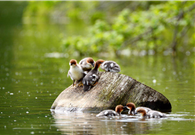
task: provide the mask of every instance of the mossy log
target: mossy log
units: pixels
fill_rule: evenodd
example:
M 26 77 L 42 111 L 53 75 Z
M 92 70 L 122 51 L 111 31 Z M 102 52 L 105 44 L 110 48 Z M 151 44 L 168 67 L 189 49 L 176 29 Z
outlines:
M 169 101 L 165 96 L 153 89 L 143 84 L 128 76 L 122 74 L 107 72 L 99 72 L 100 78 L 97 85 L 96 85 L 90 90 L 86 92 L 83 91 L 83 87 L 73 87 L 72 85 L 68 87 L 68 88 L 61 92 L 54 102 L 51 107 L 51 109 L 60 110 L 64 110 L 73 111 L 81 109 L 81 110 L 94 111 L 102 111 L 100 110 L 111 108 L 109 109 L 114 109 L 116 105 L 120 104 L 125 105 L 129 102 L 133 102 L 138 106 L 143 106 L 148 107 L 155 110 L 164 111 L 171 111 L 171 105 Z

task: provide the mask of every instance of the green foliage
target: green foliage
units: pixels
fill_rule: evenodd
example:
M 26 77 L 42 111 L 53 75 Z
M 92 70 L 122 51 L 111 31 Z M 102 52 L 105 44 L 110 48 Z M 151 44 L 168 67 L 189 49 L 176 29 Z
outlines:
M 60 30 L 64 33 L 56 36 L 61 37 L 63 36 L 62 43 L 65 53 L 69 54 L 73 54 L 85 55 L 101 53 L 112 53 L 118 54 L 123 50 L 129 49 L 132 52 L 141 52 L 145 51 L 146 53 L 151 52 L 159 53 L 170 52 L 169 50 L 180 51 L 187 52 L 185 51 L 193 50 L 195 41 L 193 27 L 194 29 L 194 17 L 195 15 L 193 5 L 194 7 L 194 2 L 187 1 L 181 2 L 172 1 L 162 2 L 105 2 L 97 1 L 87 2 L 79 1 L 81 2 L 69 1 L 45 1 L 41 2 L 29 2 L 29 3 L 23 15 L 23 23 L 40 25 L 41 29 L 44 25 L 53 24 L 60 24 Z
M 125 49 L 140 51 L 145 50 L 147 51 L 152 50 L 157 53 L 161 53 L 167 50 L 172 49 L 172 43 L 175 39 L 177 42 L 177 48 L 181 48 L 184 49 L 183 45 L 187 43 L 185 52 L 194 46 L 194 37 L 190 39 L 194 26 L 194 21 L 191 16 L 195 16 L 193 10 L 189 11 L 189 10 L 194 3 L 192 2 L 176 2 L 173 1 L 169 2 L 165 2 L 155 5 L 151 5 L 148 10 L 138 10 L 132 11 L 129 9 L 124 9 L 115 17 L 111 23 L 104 20 L 97 20 L 94 25 L 90 27 L 90 32 L 84 36 L 68 37 L 63 40 L 63 44 L 66 52 L 78 52 L 80 55 L 97 53 L 104 52 L 114 52 L 117 54 L 118 51 Z M 174 31 L 177 31 L 176 36 L 174 36 Z M 188 28 L 189 30 L 185 32 L 184 29 Z M 182 11 L 183 13 L 182 17 L 179 17 L 181 14 Z

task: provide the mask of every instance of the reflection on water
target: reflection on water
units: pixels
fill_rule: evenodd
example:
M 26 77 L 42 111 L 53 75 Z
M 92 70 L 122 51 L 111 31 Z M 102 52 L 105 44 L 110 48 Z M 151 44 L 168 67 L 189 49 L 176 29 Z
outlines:
M 124 118 L 120 117 L 108 118 L 97 118 L 94 113 L 72 113 L 70 114 L 54 114 L 53 116 L 55 120 L 55 124 L 54 124 L 58 129 L 64 133 L 79 133 L 84 134 L 82 133 L 93 134 L 128 134 L 132 133 L 133 134 L 138 133 L 136 134 L 146 133 L 153 126 L 150 126 L 145 123 L 140 122 L 134 122 L 137 121 L 135 118 Z
M 167 114 L 168 118 L 162 118 L 142 119 L 138 117 L 133 116 L 129 116 L 124 114 L 120 117 L 110 117 L 100 118 L 96 117 L 96 113 L 92 112 L 94 113 L 87 112 L 89 113 L 75 112 L 67 112 L 63 113 L 54 113 L 53 115 L 55 122 L 54 126 L 58 128 L 58 130 L 62 131 L 62 133 L 67 134 L 119 134 L 147 134 L 156 129 L 161 130 L 163 124 L 164 124 L 171 121 L 187 121 L 194 122 L 195 119 L 186 119 L 182 117 L 186 114 Z

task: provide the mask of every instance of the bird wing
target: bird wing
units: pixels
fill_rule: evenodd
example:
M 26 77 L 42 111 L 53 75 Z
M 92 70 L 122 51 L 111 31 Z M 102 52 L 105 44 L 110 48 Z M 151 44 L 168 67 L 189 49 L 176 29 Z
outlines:
M 68 78 L 70 76 L 71 79 L 74 80 L 72 77 L 72 75 L 69 69 L 67 76 Z
M 83 90 L 84 88 L 84 92 L 85 91 L 91 90 L 90 89 L 99 79 L 99 77 L 97 73 L 95 72 L 89 72 L 83 79 L 82 81 L 84 86 Z
M 96 74 L 91 72 L 87 74 L 83 79 L 83 84 L 86 85 L 94 85 L 96 81 L 97 82 L 99 80 L 99 76 Z

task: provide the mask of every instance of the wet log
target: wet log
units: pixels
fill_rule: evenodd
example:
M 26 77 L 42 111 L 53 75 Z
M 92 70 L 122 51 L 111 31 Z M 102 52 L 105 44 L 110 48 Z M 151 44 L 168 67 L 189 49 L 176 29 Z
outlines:
M 117 73 L 103 72 L 99 72 L 100 78 L 97 85 L 96 85 L 90 90 L 86 92 L 83 91 L 83 87 L 73 87 L 72 85 L 68 87 L 68 88 L 61 92 L 54 102 L 51 107 L 51 109 L 55 110 L 68 111 L 74 111 L 78 110 L 87 111 L 102 111 L 100 110 L 111 108 L 109 109 L 114 109 L 116 105 L 120 104 L 125 105 L 129 102 L 133 102 L 138 106 L 143 106 L 148 107 L 152 109 L 167 112 L 167 111 L 171 111 L 171 105 L 168 99 L 163 95 L 150 87 L 143 84 L 128 76 L 121 74 Z

